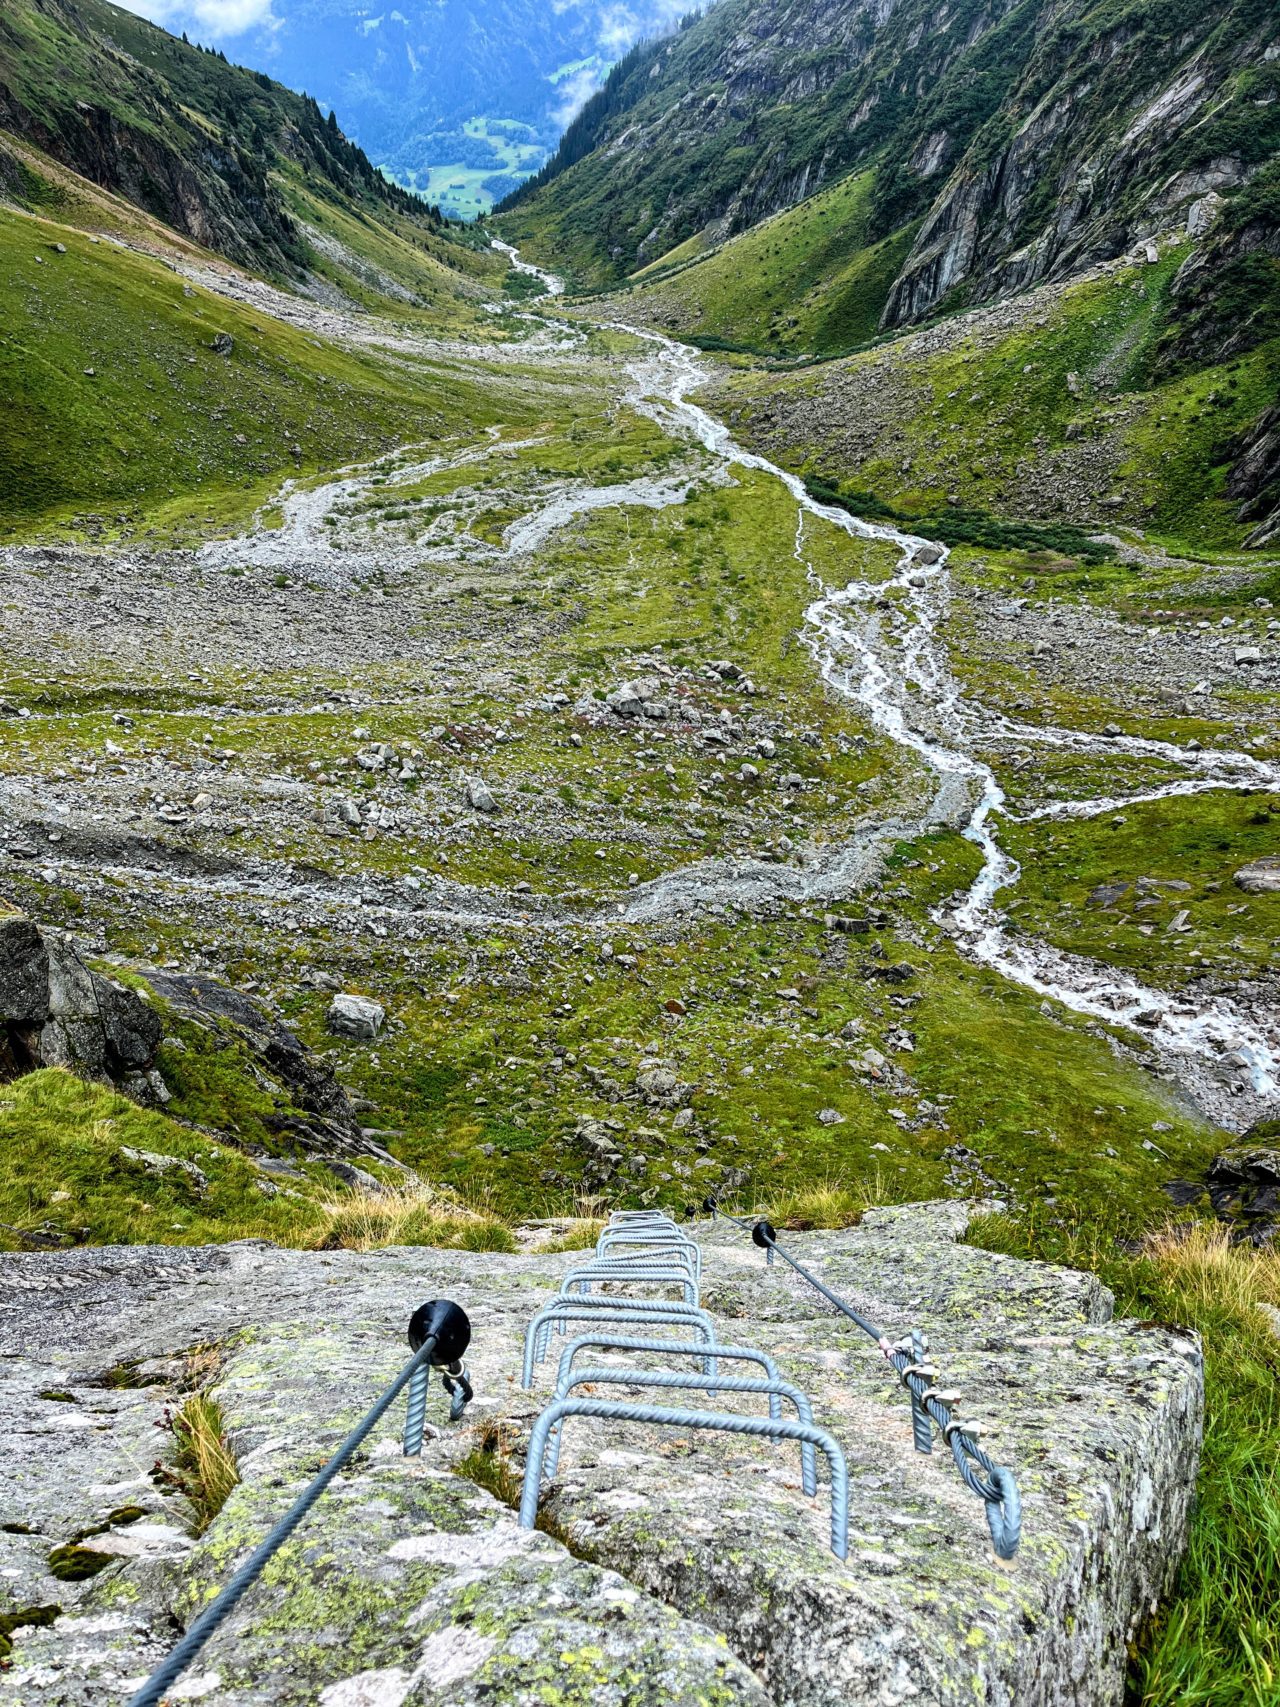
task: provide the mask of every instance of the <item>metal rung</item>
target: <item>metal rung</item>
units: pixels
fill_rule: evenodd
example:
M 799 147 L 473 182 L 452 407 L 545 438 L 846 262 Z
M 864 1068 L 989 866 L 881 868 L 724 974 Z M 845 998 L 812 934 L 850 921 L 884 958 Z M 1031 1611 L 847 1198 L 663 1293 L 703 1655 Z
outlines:
M 586 1384 L 643 1386 L 667 1389 L 695 1388 L 712 1391 L 716 1395 L 728 1392 L 768 1395 L 770 1418 L 777 1419 L 780 1415 L 779 1398 L 786 1397 L 795 1405 L 798 1419 L 804 1423 L 813 1424 L 812 1408 L 806 1395 L 792 1383 L 783 1380 L 704 1375 L 691 1371 L 660 1371 L 628 1369 L 615 1366 L 579 1369 L 558 1379 L 555 1394 L 557 1400 L 568 1396 L 573 1387 Z M 812 1442 L 801 1442 L 802 1490 L 811 1498 L 817 1493 L 816 1464 Z M 545 1474 L 551 1480 L 556 1474 L 562 1430 L 557 1428 L 551 1436 Z
M 680 1287 L 685 1304 L 695 1308 L 699 1303 L 699 1288 L 687 1271 L 665 1271 L 656 1265 L 647 1268 L 628 1265 L 601 1265 L 571 1271 L 561 1280 L 560 1295 L 570 1295 L 579 1287 L 581 1296 L 590 1296 L 593 1282 L 655 1286 L 675 1286 Z
M 646 1301 L 589 1296 L 559 1299 L 536 1314 L 526 1331 L 522 1385 L 526 1389 L 532 1386 L 534 1364 L 546 1356 L 552 1322 L 580 1321 L 635 1323 L 669 1324 L 674 1327 L 694 1328 L 705 1337 L 707 1356 L 704 1366 L 709 1374 L 714 1372 L 715 1330 L 707 1311 L 665 1301 Z
M 590 1400 L 563 1399 L 551 1402 L 537 1418 L 532 1432 L 522 1491 L 519 1522 L 524 1529 L 535 1528 L 544 1459 L 550 1432 L 572 1416 L 690 1429 L 711 1430 L 754 1437 L 808 1442 L 823 1451 L 828 1460 L 831 1477 L 831 1549 L 840 1560 L 848 1557 L 848 1481 L 846 1464 L 841 1448 L 830 1434 L 807 1423 L 771 1418 L 753 1418 L 727 1413 L 707 1412 Z

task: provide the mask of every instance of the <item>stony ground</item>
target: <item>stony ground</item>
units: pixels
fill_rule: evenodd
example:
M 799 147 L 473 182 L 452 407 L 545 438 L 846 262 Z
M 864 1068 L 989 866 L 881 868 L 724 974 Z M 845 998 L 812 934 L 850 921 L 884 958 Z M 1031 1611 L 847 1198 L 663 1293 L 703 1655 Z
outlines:
M 1121 1199 L 1141 1221 L 1199 1191 L 1225 1126 L 1240 1131 L 1269 1106 L 1236 1050 L 1174 1058 L 1148 1035 L 990 977 L 939 924 L 973 881 L 972 790 L 939 781 L 817 668 L 818 634 L 805 614 L 817 587 L 888 583 L 900 553 L 891 543 L 798 523 L 794 499 L 768 474 L 710 453 L 642 393 L 636 341 L 618 332 L 529 325 L 493 346 L 417 340 L 402 355 L 488 384 L 498 420 L 362 466 L 285 487 L 252 528 L 187 550 L 17 546 L 0 558 L 0 884 L 32 916 L 71 928 L 102 964 L 210 973 L 274 999 L 305 1041 L 325 1048 L 390 1148 L 432 1178 L 488 1193 L 516 1214 L 622 1179 L 640 1198 L 697 1197 L 705 1182 L 772 1190 L 827 1176 L 889 1198 L 998 1185 L 1020 1202 L 1057 1195 L 1086 1210 Z M 1278 898 L 1235 886 L 1234 873 L 1271 850 L 1275 790 L 1215 790 L 1075 820 L 1040 815 L 1063 797 L 1131 797 L 1171 772 L 1127 747 L 1087 758 L 1048 751 L 1010 722 L 1148 737 L 1271 760 L 1277 752 L 1275 619 L 1243 583 L 1224 614 L 1220 576 L 1131 540 L 1140 567 L 1061 568 L 1015 553 L 956 552 L 938 630 L 959 686 L 985 722 L 969 740 L 1010 796 L 1001 832 L 1022 865 L 1018 889 L 998 898 L 1023 933 L 1147 981 L 1179 1003 L 1235 1001 L 1259 1032 L 1271 1023 Z M 335 986 L 377 999 L 389 1022 L 373 1045 L 327 1038 L 324 1017 Z M 865 634 L 890 647 L 907 631 L 902 585 L 869 603 Z M 262 286 L 253 305 L 338 336 L 343 315 L 314 304 L 281 304 Z M 395 327 L 348 330 L 395 343 Z
M 4 1430 L 15 1451 L 0 1531 L 6 1599 L 20 1614 L 0 1699 L 17 1707 L 121 1702 L 187 1621 L 398 1366 L 406 1316 L 427 1295 L 453 1296 L 472 1316 L 475 1400 L 461 1428 L 442 1424 L 418 1463 L 400 1458 L 394 1415 L 203 1655 L 175 1700 L 380 1707 L 408 1701 L 630 1701 L 828 1703 L 899 1701 L 1088 1704 L 1120 1700 L 1126 1641 L 1167 1582 L 1184 1533 L 1199 1441 L 1201 1382 L 1198 1346 L 1175 1331 L 1111 1320 L 1110 1297 L 1089 1277 L 994 1256 L 957 1244 L 971 1211 L 957 1203 L 874 1212 L 853 1233 L 794 1235 L 793 1247 L 893 1335 L 921 1325 L 944 1375 L 997 1430 L 989 1450 L 1018 1474 L 1025 1507 L 1023 1548 L 1012 1565 L 995 1560 L 979 1506 L 944 1455 L 912 1452 L 908 1404 L 873 1346 L 725 1225 L 698 1228 L 706 1260 L 703 1295 L 722 1340 L 768 1349 L 847 1452 L 853 1491 L 851 1552 L 844 1566 L 827 1549 L 827 1490 L 806 1501 L 790 1447 L 579 1421 L 569 1429 L 543 1532 L 520 1533 L 511 1510 L 467 1478 L 519 1472 L 529 1423 L 548 1392 L 550 1363 L 527 1395 L 518 1386 L 522 1327 L 578 1256 L 485 1256 L 422 1251 L 306 1256 L 253 1245 L 180 1252 L 135 1247 L 3 1260 Z M 167 1421 L 195 1380 L 222 1406 L 241 1480 L 202 1537 L 190 1536 L 190 1509 L 166 1472 L 174 1453 Z M 71 1582 L 51 1569 L 63 1547 L 87 1549 L 96 1573 Z

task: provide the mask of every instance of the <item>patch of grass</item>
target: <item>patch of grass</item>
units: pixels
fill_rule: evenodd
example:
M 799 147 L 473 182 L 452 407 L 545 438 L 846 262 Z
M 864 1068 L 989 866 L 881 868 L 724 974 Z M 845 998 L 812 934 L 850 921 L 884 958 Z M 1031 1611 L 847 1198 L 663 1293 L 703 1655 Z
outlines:
M 192 1532 L 197 1536 L 204 1533 L 222 1508 L 239 1479 L 238 1466 L 227 1438 L 224 1418 L 217 1402 L 206 1394 L 195 1394 L 187 1399 L 172 1420 L 172 1430 L 176 1444 L 173 1472 L 192 1508 Z
M 1206 1409 L 1204 1448 L 1190 1543 L 1173 1595 L 1165 1602 L 1137 1648 L 1131 1676 L 1132 1698 L 1144 1707 L 1259 1707 L 1276 1699 L 1280 1668 L 1280 1335 L 1265 1309 L 1280 1310 L 1280 1252 L 1231 1244 L 1226 1229 L 1203 1222 L 1149 1233 L 1133 1255 L 1121 1243 L 1133 1236 L 1133 1225 L 1099 1218 L 1084 1222 L 1033 1208 L 1022 1218 L 989 1217 L 970 1225 L 969 1241 L 984 1248 L 1089 1269 L 1116 1293 L 1118 1313 L 1189 1326 L 1202 1335 L 1205 1355 Z
M 566 1232 L 539 1244 L 535 1248 L 538 1254 L 556 1254 L 594 1248 L 607 1223 L 604 1219 L 589 1218 L 583 1220 Z
M 863 518 L 896 522 L 948 545 L 969 545 L 996 551 L 1026 551 L 1051 553 L 1093 564 L 1115 560 L 1116 546 L 1091 539 L 1083 528 L 1064 523 L 1051 525 L 1003 521 L 984 511 L 950 507 L 910 515 L 868 492 L 849 492 L 819 476 L 806 476 L 805 485 L 811 496 L 823 503 L 835 505 Z
M 327 1219 L 316 1187 L 280 1192 L 245 1158 L 233 1149 L 100 1087 L 57 1069 L 46 1069 L 0 1087 L 0 1143 L 6 1162 L 0 1181 L 0 1220 L 18 1228 L 56 1234 L 63 1243 L 149 1243 L 198 1244 L 239 1237 L 262 1237 L 287 1245 L 311 1243 Z M 194 1163 L 208 1182 L 204 1188 L 183 1168 L 156 1172 L 122 1154 L 126 1148 Z M 0 1232 L 0 1248 L 14 1249 L 13 1236 Z
M 1130 968 L 1162 987 L 1175 989 L 1209 975 L 1263 974 L 1273 962 L 1280 929 L 1280 895 L 1243 893 L 1232 881 L 1235 870 L 1274 851 L 1280 796 L 1223 792 L 1131 805 L 1114 819 L 1006 824 L 1001 841 L 1022 866 L 1021 880 L 1009 898 L 1016 927 L 1046 937 L 1068 950 Z
M 0 1141 L 6 1160 L 0 1192 L 0 1249 L 22 1249 L 34 1233 L 54 1245 L 117 1243 L 199 1244 L 260 1237 L 293 1248 L 369 1250 L 391 1244 L 432 1244 L 447 1248 L 509 1251 L 516 1247 L 509 1227 L 488 1208 L 470 1208 L 457 1197 L 424 1186 L 381 1192 L 335 1193 L 328 1171 L 314 1165 L 282 1190 L 234 1148 L 60 1070 L 46 1069 L 0 1087 Z M 193 1162 L 205 1176 L 204 1188 L 182 1169 L 156 1172 L 123 1156 L 122 1147 Z M 131 1363 L 119 1364 L 103 1378 L 108 1386 L 150 1385 Z
M 334 1199 L 329 1206 L 330 1218 L 316 1248 L 366 1251 L 391 1246 L 430 1246 L 460 1250 L 511 1252 L 518 1248 L 509 1227 L 493 1213 L 477 1213 L 425 1186 L 389 1189 L 383 1194 L 366 1193 Z
M 513 1509 L 518 1509 L 521 1502 L 523 1483 L 523 1469 L 517 1466 L 514 1455 L 514 1433 L 506 1424 L 487 1424 L 480 1432 L 472 1450 L 452 1465 L 454 1474 L 479 1486 Z M 573 1541 L 567 1527 L 559 1523 L 540 1505 L 534 1526 L 558 1541 L 575 1557 L 592 1563 L 594 1555 Z
M 831 1176 L 810 1185 L 797 1185 L 789 1190 L 767 1196 L 751 1213 L 767 1219 L 780 1230 L 840 1229 L 856 1226 L 868 1208 L 885 1200 L 883 1183 L 876 1178 L 863 1184 L 841 1181 Z

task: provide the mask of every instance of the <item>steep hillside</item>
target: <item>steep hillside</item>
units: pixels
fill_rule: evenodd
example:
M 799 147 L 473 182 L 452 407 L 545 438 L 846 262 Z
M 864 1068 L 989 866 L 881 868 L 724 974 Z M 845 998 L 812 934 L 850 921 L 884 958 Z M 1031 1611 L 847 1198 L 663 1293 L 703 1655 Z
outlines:
M 1237 195 L 1280 148 L 1280 71 L 1276 13 L 1267 0 L 1235 0 L 1211 13 L 1181 0 L 959 0 L 939 9 L 925 0 L 850 0 L 831 8 L 803 0 L 725 0 L 688 28 L 629 57 L 568 133 L 557 159 L 505 205 L 504 228 L 532 251 L 566 256 L 582 284 L 608 284 L 698 236 L 717 242 L 859 167 L 875 168 L 864 240 L 876 244 L 921 224 L 880 305 L 884 324 L 891 327 L 1078 270 L 1199 211 L 1202 221 L 1216 210 L 1206 197 Z M 1241 252 L 1275 258 L 1280 250 L 1273 207 L 1255 213 Z
M 206 283 L 188 282 L 172 265 L 50 220 L 0 210 L 0 525 L 0 541 L 37 528 L 98 536 L 161 527 L 167 533 L 196 516 L 206 525 L 251 513 L 281 479 L 384 453 L 403 442 L 441 439 L 488 423 L 501 404 L 461 373 L 407 361 L 375 347 L 342 348 L 322 315 L 315 329 L 281 319 L 289 302 L 263 293 L 246 302 L 229 301 Z
M 567 119 L 601 82 L 613 60 L 635 40 L 661 30 L 671 11 L 668 0 L 633 0 L 624 8 L 602 0 L 550 5 L 540 0 L 406 0 L 385 9 L 359 0 L 293 0 L 274 9 L 237 7 L 221 14 L 197 0 L 134 0 L 137 9 L 162 18 L 169 28 L 218 45 L 248 63 L 266 65 L 291 88 L 310 90 L 323 107 L 336 106 L 346 129 L 378 165 L 458 218 L 484 213 L 553 153 Z
M 321 257 L 311 231 L 316 204 L 336 206 L 363 220 L 397 228 L 413 247 L 438 250 L 439 216 L 383 179 L 312 100 L 195 47 L 102 0 L 15 0 L 0 17 L 0 132 L 6 131 L 186 237 L 236 263 L 278 277 L 301 278 Z M 0 154 L 0 192 L 21 204 L 48 202 L 39 180 L 11 151 Z
M 1277 450 L 1259 424 L 1280 389 L 1280 340 L 1274 338 L 1203 366 L 1169 366 L 1164 348 L 1177 282 L 1197 260 L 1186 243 L 1091 271 L 1066 285 L 1048 285 L 837 359 L 774 372 L 727 374 L 713 401 L 759 449 L 842 489 L 860 514 L 907 519 L 914 530 L 953 543 L 996 544 L 990 520 L 1110 532 L 1123 523 L 1180 549 L 1220 550 L 1270 542 Z M 658 307 L 638 291 L 627 306 Z M 773 222 L 739 241 L 747 245 L 774 228 Z M 1068 555 L 1078 556 L 1082 540 L 1062 540 Z

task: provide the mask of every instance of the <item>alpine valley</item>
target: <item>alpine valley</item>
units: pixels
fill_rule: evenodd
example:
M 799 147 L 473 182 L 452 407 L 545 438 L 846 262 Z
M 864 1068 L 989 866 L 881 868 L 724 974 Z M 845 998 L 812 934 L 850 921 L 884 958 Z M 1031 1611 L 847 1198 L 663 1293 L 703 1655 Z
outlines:
M 1280 18 L 1273 0 L 720 0 L 703 11 L 509 5 L 388 12 L 278 0 L 254 70 L 100 0 L 7 0 L 0 22 L 0 1254 L 1 1411 L 19 1463 L 0 1508 L 0 1704 L 122 1703 L 394 1373 L 401 1295 L 463 1297 L 474 1321 L 477 1418 L 404 1460 L 389 1435 L 362 1454 L 170 1699 L 233 1703 L 1032 1703 L 1280 1703 Z M 535 1401 L 515 1384 L 520 1333 L 618 1208 L 704 1217 L 707 1202 L 767 1215 L 846 1295 L 962 1370 L 1024 1492 L 1024 1551 L 1003 1565 L 947 1451 L 913 1452 L 910 1407 L 882 1363 L 725 1221 L 697 1231 L 724 1343 L 765 1344 L 851 1454 L 856 1539 L 841 1568 L 783 1450 L 576 1423 L 535 1533 L 514 1526 Z

